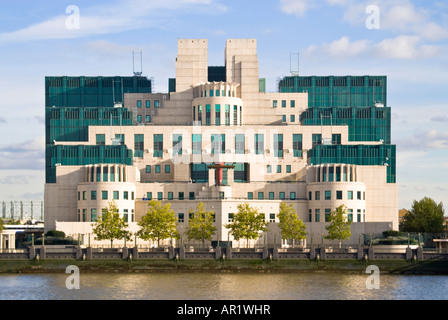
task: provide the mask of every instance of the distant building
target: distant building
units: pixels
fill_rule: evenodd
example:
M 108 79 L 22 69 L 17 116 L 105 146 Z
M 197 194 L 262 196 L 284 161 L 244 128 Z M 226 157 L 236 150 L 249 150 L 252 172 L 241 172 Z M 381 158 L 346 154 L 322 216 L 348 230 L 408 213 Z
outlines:
M 91 226 L 111 200 L 116 200 L 120 213 L 136 231 L 136 222 L 146 213 L 148 198 L 169 202 L 176 213 L 180 234 L 184 232 L 188 223 L 188 214 L 201 200 L 208 210 L 213 210 L 218 231 L 214 237 L 222 243 L 233 239 L 225 225 L 231 221 L 238 204 L 246 202 L 263 212 L 271 230 L 260 237 L 259 242 L 279 243 L 278 214 L 281 201 L 292 204 L 307 227 L 308 241 L 321 242 L 329 212 L 342 204 L 346 205 L 348 218 L 353 222 L 351 243 L 359 243 L 360 235 L 398 228 L 398 196 L 395 172 L 396 151 L 390 140 L 390 107 L 386 107 L 386 76 L 310 78 L 310 85 L 303 85 L 307 80 L 300 76 L 287 77 L 279 82 L 279 92 L 265 93 L 265 79 L 260 79 L 256 39 L 227 39 L 224 66 L 208 66 L 208 41 L 204 39 L 179 39 L 175 78 L 169 80 L 169 93 L 152 93 L 150 79 L 140 77 L 46 77 L 46 149 L 45 230 L 57 228 L 69 235 L 79 234 L 85 242 L 92 241 Z

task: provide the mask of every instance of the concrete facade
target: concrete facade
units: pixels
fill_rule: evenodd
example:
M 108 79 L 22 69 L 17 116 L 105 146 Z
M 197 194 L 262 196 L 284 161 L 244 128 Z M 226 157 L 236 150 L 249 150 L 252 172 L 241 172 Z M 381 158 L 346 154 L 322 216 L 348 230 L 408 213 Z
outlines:
M 89 126 L 87 142 L 54 142 L 66 145 L 95 145 L 97 133 L 105 135 L 106 144 L 117 143 L 116 137 L 122 134 L 124 146 L 135 151 L 136 146 L 135 135 L 143 135 L 142 156 L 134 157 L 132 165 L 99 164 L 82 166 L 58 166 L 56 170 L 57 182 L 45 184 L 45 230 L 60 229 L 68 234 L 87 236 L 94 218 L 98 218 L 108 202 L 114 199 L 118 205 L 120 214 L 126 215 L 133 228 L 146 211 L 148 197 L 170 203 L 178 218 L 178 229 L 182 235 L 188 223 L 188 212 L 202 200 L 208 210 L 215 211 L 215 222 L 218 230 L 214 237 L 220 241 L 233 241 L 225 226 L 240 203 L 246 202 L 262 211 L 270 225 L 270 230 L 256 242 L 280 243 L 277 214 L 282 201 L 293 205 L 300 219 L 307 223 L 309 235 L 307 241 L 319 241 L 325 229 L 325 214 L 342 204 L 348 208 L 354 234 L 349 242 L 359 243 L 359 236 L 369 228 L 378 232 L 398 228 L 398 189 L 396 183 L 386 183 L 386 166 L 365 166 L 349 164 L 328 164 L 312 165 L 307 157 L 307 151 L 313 148 L 313 134 L 320 134 L 323 140 L 331 140 L 333 134 L 340 134 L 340 144 L 378 144 L 382 142 L 348 142 L 348 126 L 300 126 L 299 116 L 308 106 L 307 93 L 265 93 L 259 91 L 259 68 L 256 39 L 229 39 L 226 44 L 225 53 L 226 81 L 208 82 L 207 39 L 179 39 L 176 63 L 176 91 L 169 93 L 124 93 L 124 107 L 134 112 L 135 126 Z M 193 164 L 240 163 L 238 174 L 234 169 L 227 169 L 224 185 L 216 185 L 214 169 L 209 169 L 200 180 L 194 179 Z

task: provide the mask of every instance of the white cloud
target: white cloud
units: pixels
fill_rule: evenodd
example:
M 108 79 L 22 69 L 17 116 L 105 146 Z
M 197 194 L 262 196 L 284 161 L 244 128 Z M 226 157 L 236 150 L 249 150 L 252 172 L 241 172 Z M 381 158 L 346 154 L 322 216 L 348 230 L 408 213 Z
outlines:
M 280 9 L 285 13 L 289 14 L 293 14 L 299 17 L 303 16 L 308 9 L 312 6 L 313 1 L 305 0 L 280 0 Z
M 79 28 L 75 29 L 67 28 L 66 24 L 67 20 L 71 20 L 73 13 L 69 13 L 61 12 L 61 14 L 44 21 L 19 30 L 0 34 L 0 44 L 15 42 L 23 42 L 37 40 L 60 39 L 69 39 L 83 37 L 85 36 L 120 32 L 156 26 L 159 26 L 163 21 L 172 20 L 171 14 L 174 12 L 183 14 L 194 10 L 203 14 L 218 14 L 225 11 L 226 7 L 222 5 L 213 3 L 213 0 L 179 0 L 167 1 L 119 0 L 117 3 L 107 5 L 90 7 L 79 7 Z

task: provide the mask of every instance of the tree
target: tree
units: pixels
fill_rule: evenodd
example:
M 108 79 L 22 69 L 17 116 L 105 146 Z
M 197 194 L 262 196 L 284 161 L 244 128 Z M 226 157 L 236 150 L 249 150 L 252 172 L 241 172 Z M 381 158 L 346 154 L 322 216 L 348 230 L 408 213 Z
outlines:
M 115 201 L 110 201 L 108 207 L 103 211 L 101 219 L 97 220 L 96 223 L 92 224 L 93 229 L 93 233 L 96 234 L 96 240 L 111 240 L 111 249 L 113 245 L 113 240 L 126 238 L 126 240 L 130 240 L 130 236 L 126 230 L 128 226 L 124 219 L 125 218 L 120 218 L 117 205 L 116 205 Z
M 414 200 L 412 207 L 408 212 L 404 215 L 400 224 L 400 230 L 404 232 L 438 233 L 444 232 L 444 211 L 442 201 L 438 205 L 432 198 L 425 197 L 419 201 Z
M 298 218 L 297 213 L 294 209 L 292 205 L 288 205 L 283 202 L 280 205 L 280 210 L 278 215 L 279 221 L 279 227 L 281 230 L 282 239 L 293 240 L 293 247 L 295 240 L 301 240 L 306 238 L 306 227 L 302 220 Z
M 258 212 L 258 209 L 251 208 L 248 203 L 238 204 L 238 212 L 233 215 L 233 222 L 224 226 L 230 229 L 229 233 L 232 234 L 235 240 L 246 239 L 248 245 L 249 239 L 256 239 L 260 236 L 260 232 L 268 231 L 268 222 L 265 221 L 264 213 Z
M 346 209 L 345 205 L 339 205 L 335 210 L 331 211 L 328 217 L 329 225 L 325 227 L 328 232 L 328 234 L 323 238 L 331 240 L 339 240 L 339 247 L 341 247 L 341 241 L 351 238 L 351 233 L 350 226 L 352 222 L 347 220 Z
M 1 218 L 0 220 L 0 232 L 2 232 L 4 228 L 3 220 Z
M 206 211 L 203 202 L 200 202 L 197 207 L 196 211 L 192 210 L 189 211 L 191 218 L 189 221 L 189 225 L 186 230 L 186 232 L 188 239 L 200 240 L 204 246 L 205 240 L 211 241 L 213 235 L 217 229 L 213 224 L 214 216 L 214 211 Z
M 177 226 L 175 214 L 169 203 L 162 205 L 162 201 L 150 200 L 148 204 L 148 210 L 138 223 L 141 228 L 136 235 L 144 240 L 150 240 L 157 241 L 159 247 L 160 241 L 171 237 L 178 238 L 179 236 L 177 229 Z

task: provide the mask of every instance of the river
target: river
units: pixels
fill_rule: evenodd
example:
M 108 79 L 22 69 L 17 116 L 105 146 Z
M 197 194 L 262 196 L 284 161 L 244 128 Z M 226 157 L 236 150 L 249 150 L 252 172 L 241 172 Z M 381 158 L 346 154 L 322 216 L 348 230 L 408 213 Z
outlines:
M 214 273 L 171 273 L 125 274 L 119 273 L 79 274 L 79 289 L 67 289 L 66 284 L 73 285 L 71 274 L 0 274 L 0 300 L 7 300 L 197 300 L 352 300 L 446 300 L 448 296 L 448 276 L 424 275 L 396 275 L 380 274 L 376 280 L 379 288 L 371 288 L 370 274 L 324 273 L 259 274 L 247 273 L 230 274 Z

